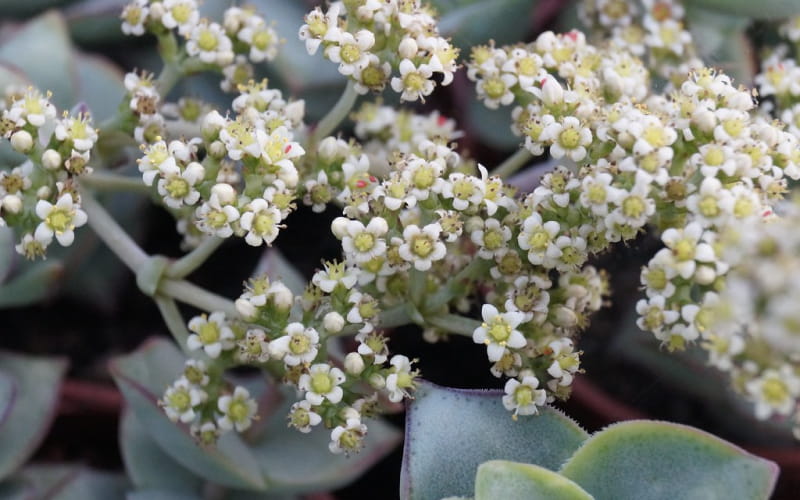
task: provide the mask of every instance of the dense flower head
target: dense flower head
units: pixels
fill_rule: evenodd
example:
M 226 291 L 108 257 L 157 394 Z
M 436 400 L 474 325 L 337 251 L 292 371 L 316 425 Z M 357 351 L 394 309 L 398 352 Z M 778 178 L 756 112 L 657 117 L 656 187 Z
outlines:
M 406 101 L 424 100 L 436 87 L 434 75 L 441 75 L 441 85 L 449 85 L 457 68 L 458 49 L 440 35 L 430 7 L 420 1 L 390 0 L 380 2 L 368 0 L 353 2 L 332 2 L 327 10 L 317 7 L 305 16 L 305 22 L 299 31 L 299 38 L 304 41 L 309 54 L 315 54 L 322 46 L 325 57 L 338 65 L 339 72 L 353 80 L 357 93 L 364 94 L 370 91 L 381 91 L 388 85 Z

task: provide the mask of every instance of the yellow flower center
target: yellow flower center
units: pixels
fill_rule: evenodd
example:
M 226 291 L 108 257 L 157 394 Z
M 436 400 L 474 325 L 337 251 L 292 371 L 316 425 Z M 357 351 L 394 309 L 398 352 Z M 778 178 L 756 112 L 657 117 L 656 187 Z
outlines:
M 206 322 L 199 328 L 198 335 L 200 339 L 203 344 L 211 344 L 216 342 L 219 340 L 220 334 L 219 328 L 216 323 L 212 322 Z
M 258 49 L 263 51 L 269 47 L 273 42 L 273 37 L 270 31 L 265 29 L 255 33 L 252 39 L 252 45 Z
M 361 252 L 365 252 L 373 248 L 375 244 L 375 238 L 371 233 L 364 231 L 359 234 L 354 238 L 353 243 L 357 250 Z
M 174 6 L 171 11 L 172 16 L 178 24 L 183 24 L 187 22 L 190 18 L 193 11 L 189 3 L 181 3 Z
M 317 373 L 312 375 L 310 385 L 311 389 L 314 393 L 321 394 L 326 394 L 330 392 L 333 388 L 333 382 L 330 377 L 328 373 Z
M 260 213 L 254 217 L 253 224 L 252 226 L 256 234 L 264 235 L 269 234 L 274 230 L 275 226 L 275 222 L 272 216 L 264 213 Z
M 67 230 L 72 229 L 71 224 L 74 213 L 65 209 L 54 208 L 47 216 L 45 220 L 46 225 L 57 233 L 62 233 Z
M 565 128 L 559 135 L 558 140 L 560 145 L 566 149 L 574 149 L 579 146 L 580 140 L 580 133 L 576 130 L 572 128 Z
M 404 76 L 403 81 L 404 88 L 414 91 L 422 91 L 424 88 L 426 80 L 422 75 L 417 72 L 410 72 Z
M 515 389 L 514 396 L 516 402 L 520 407 L 524 407 L 530 405 L 533 401 L 533 390 L 529 386 L 525 385 L 520 385 Z
M 249 415 L 249 409 L 247 404 L 243 401 L 239 399 L 236 399 L 231 402 L 227 412 L 228 416 L 232 421 L 237 422 L 242 422 L 247 420 Z
M 179 412 L 183 412 L 189 409 L 191 405 L 191 399 L 188 393 L 185 389 L 180 389 L 175 391 L 169 396 L 168 401 L 169 406 Z
M 483 83 L 483 88 L 487 96 L 492 99 L 498 99 L 504 95 L 506 91 L 506 86 L 502 79 L 498 77 L 487 78 Z
M 203 29 L 200 34 L 197 40 L 197 44 L 199 48 L 203 51 L 207 52 L 212 51 L 217 48 L 218 44 L 217 38 L 211 30 L 207 29 Z
M 298 334 L 300 335 L 292 335 L 290 339 L 289 346 L 290 351 L 294 354 L 300 354 L 308 352 L 311 346 L 309 339 L 306 335 Z
M 424 258 L 431 254 L 433 250 L 434 246 L 429 236 L 422 234 L 418 235 L 415 235 L 412 240 L 411 249 L 414 254 L 420 257 Z
M 171 197 L 176 199 L 180 199 L 188 195 L 190 191 L 190 187 L 187 181 L 180 177 L 174 177 L 166 183 L 165 188 Z
M 341 47 L 340 52 L 341 57 L 342 61 L 346 63 L 351 64 L 359 60 L 361 56 L 361 52 L 356 44 L 346 44 Z
M 495 317 L 492 321 L 491 327 L 484 323 L 484 327 L 488 329 L 488 334 L 494 342 L 499 344 L 504 345 L 511 335 L 512 329 L 510 325 L 506 321 L 499 317 Z

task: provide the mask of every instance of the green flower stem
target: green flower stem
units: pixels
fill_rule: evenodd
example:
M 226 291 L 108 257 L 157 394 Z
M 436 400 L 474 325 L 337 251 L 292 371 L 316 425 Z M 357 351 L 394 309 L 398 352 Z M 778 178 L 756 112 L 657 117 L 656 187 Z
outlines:
M 438 291 L 426 300 L 423 305 L 426 311 L 435 312 L 453 299 L 463 287 L 464 281 L 473 279 L 484 273 L 492 261 L 488 261 L 480 258 L 475 258 L 466 266 L 454 276 L 449 279 L 445 285 L 441 287 Z
M 184 352 L 188 355 L 188 348 L 186 343 L 189 333 L 186 327 L 186 323 L 178 308 L 174 299 L 156 293 L 153 297 L 165 323 L 173 337 Z
M 222 238 L 212 236 L 206 238 L 201 244 L 190 252 L 179 259 L 171 263 L 166 270 L 165 274 L 170 278 L 179 279 L 183 279 L 202 265 L 219 247 L 225 240 Z
M 95 170 L 92 174 L 80 177 L 80 183 L 94 190 L 101 191 L 125 191 L 146 194 L 151 194 L 151 187 L 143 183 L 141 177 L 136 177 L 126 176 L 104 171 Z
M 491 176 L 498 176 L 505 179 L 526 165 L 534 156 L 524 147 L 509 157 L 493 170 L 490 173 Z
M 85 189 L 81 189 L 81 206 L 88 216 L 88 224 L 115 254 L 136 274 L 149 257 L 116 222 L 99 202 Z
M 173 298 L 186 304 L 190 305 L 208 312 L 221 311 L 225 313 L 228 318 L 239 318 L 239 314 L 235 307 L 234 302 L 228 299 L 210 292 L 202 288 L 187 281 L 166 278 L 162 280 L 158 288 L 158 292 Z
M 165 60 L 164 65 L 159 75 L 154 83 L 160 94 L 162 99 L 165 99 L 173 87 L 175 86 L 182 75 L 179 65 L 176 63 Z
M 350 111 L 355 103 L 358 95 L 355 89 L 355 84 L 353 80 L 348 80 L 346 87 L 335 105 L 318 123 L 310 138 L 309 145 L 314 146 L 323 138 L 331 134 L 347 115 Z
M 477 320 L 454 314 L 445 314 L 426 318 L 427 323 L 448 333 L 457 334 L 472 337 L 474 330 L 481 326 L 481 322 Z
M 409 282 L 409 300 L 419 308 L 422 307 L 426 289 L 427 280 L 426 273 L 415 269 L 411 269 L 409 275 L 410 279 Z

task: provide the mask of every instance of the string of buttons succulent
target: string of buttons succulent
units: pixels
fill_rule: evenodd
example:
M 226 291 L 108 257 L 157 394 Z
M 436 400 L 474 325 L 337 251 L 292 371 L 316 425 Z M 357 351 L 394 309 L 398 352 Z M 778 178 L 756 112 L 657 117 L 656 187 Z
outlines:
M 155 35 L 164 67 L 158 75 L 133 71 L 125 76 L 126 95 L 115 118 L 96 124 L 89 109 L 56 110 L 46 89 L 7 87 L 0 133 L 26 161 L 0 173 L 0 223 L 16 230 L 18 252 L 29 259 L 44 259 L 54 245 L 68 246 L 90 228 L 136 273 L 138 286 L 155 300 L 170 331 L 189 357 L 182 375 L 162 393 L 160 404 L 169 419 L 189 427 L 200 443 L 211 446 L 223 432 L 246 432 L 257 413 L 257 401 L 246 388 L 229 383 L 224 372 L 239 365 L 253 366 L 296 390 L 297 399 L 286 419 L 300 433 L 321 425 L 330 429 L 330 451 L 348 454 L 360 450 L 371 418 L 388 405 L 413 397 L 421 375 L 413 359 L 392 350 L 385 330 L 407 324 L 418 324 L 426 341 L 441 342 L 451 335 L 465 335 L 487 354 L 484 369 L 506 380 L 502 401 L 511 418 L 532 418 L 547 403 L 568 398 L 575 375 L 582 371 L 577 338 L 611 296 L 607 274 L 590 262 L 649 231 L 664 244 L 641 271 L 642 296 L 636 306 L 639 327 L 655 336 L 668 351 L 700 348 L 764 420 L 774 414 L 799 420 L 800 376 L 797 351 L 798 317 L 798 207 L 782 200 L 791 181 L 800 178 L 800 66 L 800 21 L 789 19 L 782 31 L 788 43 L 765 59 L 757 92 L 737 85 L 721 71 L 702 64 L 684 23 L 684 10 L 677 1 L 585 0 L 580 10 L 587 32 L 543 33 L 531 42 L 507 46 L 480 45 L 463 54 L 439 32 L 435 10 L 419 0 L 347 0 L 312 9 L 297 25 L 309 55 L 321 52 L 348 82 L 336 104 L 317 124 L 305 121 L 305 103 L 256 78 L 254 65 L 271 64 L 283 44 L 268 17 L 246 7 L 230 7 L 219 20 L 201 19 L 196 0 L 133 0 L 121 12 L 122 31 L 130 36 Z M 279 276 L 254 276 L 234 301 L 185 280 L 228 238 L 243 238 L 247 245 L 268 247 L 279 241 L 289 215 L 303 204 L 318 213 L 333 205 L 342 212 L 329 227 L 341 244 L 341 258 L 324 262 L 302 290 L 293 289 Z M 458 147 L 459 125 L 440 112 L 425 113 L 407 103 L 423 102 L 461 71 L 474 83 L 475 98 L 488 108 L 507 110 L 509 133 L 518 137 L 519 150 L 499 165 L 482 165 Z M 96 193 L 119 191 L 147 193 L 173 217 L 187 254 L 175 260 L 145 254 L 95 199 Z M 193 97 L 165 100 L 181 78 L 200 72 L 217 73 L 221 89 L 230 93 L 230 109 L 215 109 Z M 96 147 L 103 136 L 121 133 L 140 146 L 137 178 L 110 170 Z M 531 193 L 515 188 L 508 178 L 546 153 L 556 162 Z M 176 300 L 206 311 L 186 321 L 179 313 Z M 343 353 L 337 340 L 352 336 L 353 351 Z M 354 125 L 352 137 L 339 131 L 348 119 Z M 380 94 L 390 94 L 397 107 L 382 103 Z

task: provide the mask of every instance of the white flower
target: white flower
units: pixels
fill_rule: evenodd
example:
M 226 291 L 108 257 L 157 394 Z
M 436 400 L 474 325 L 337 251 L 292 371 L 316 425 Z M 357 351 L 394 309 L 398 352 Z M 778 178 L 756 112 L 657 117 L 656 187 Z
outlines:
M 209 316 L 204 315 L 196 316 L 189 321 L 188 326 L 189 330 L 193 332 L 187 339 L 187 347 L 191 350 L 197 350 L 202 348 L 209 357 L 214 358 L 218 358 L 223 350 L 228 350 L 234 348 L 234 333 L 227 324 L 224 312 L 214 312 Z
M 551 141 L 550 152 L 554 158 L 561 158 L 566 156 L 575 161 L 579 161 L 585 158 L 587 153 L 586 146 L 590 145 L 592 141 L 592 134 L 589 128 L 581 125 L 580 121 L 575 116 L 567 116 L 560 122 L 554 122 L 546 126 L 540 135 L 539 139 L 543 141 Z
M 34 238 L 44 246 L 49 246 L 54 236 L 62 246 L 70 246 L 74 239 L 74 229 L 83 225 L 87 222 L 87 214 L 74 202 L 70 193 L 63 193 L 54 205 L 45 200 L 38 200 L 35 209 L 35 213 L 42 221 L 35 229 Z
M 179 33 L 184 36 L 188 36 L 197 24 L 199 19 L 199 14 L 196 0 L 164 0 L 163 4 L 164 14 L 160 17 L 161 22 L 166 28 L 171 29 L 177 28 Z
M 339 369 L 331 366 L 325 363 L 321 363 L 310 366 L 309 373 L 302 374 L 298 382 L 298 386 L 301 390 L 306 391 L 305 398 L 308 402 L 315 406 L 321 405 L 326 398 L 330 403 L 337 404 L 342 400 L 343 394 L 343 390 L 340 386 L 346 379 L 345 374 Z
M 476 328 L 473 333 L 473 342 L 486 344 L 488 359 L 493 362 L 499 361 L 506 351 L 506 347 L 518 349 L 526 346 L 526 340 L 522 333 L 515 328 L 525 320 L 525 315 L 520 312 L 510 312 L 500 313 L 492 304 L 483 304 L 482 309 L 483 322 L 480 327 Z
M 476 206 L 480 205 L 485 196 L 486 185 L 481 179 L 456 172 L 451 174 L 446 181 L 442 180 L 438 181 L 434 188 L 440 190 L 442 197 L 446 199 L 452 199 L 453 209 L 461 211 L 467 210 L 471 206 Z
M 381 238 L 388 232 L 388 225 L 385 219 L 378 217 L 373 217 L 366 227 L 361 222 L 353 220 L 348 220 L 345 231 L 346 233 L 342 239 L 342 247 L 346 255 L 354 260 L 358 263 L 364 263 L 376 257 L 383 256 L 386 252 L 387 246 L 384 238 Z
M 120 17 L 123 21 L 121 28 L 123 33 L 127 35 L 141 36 L 145 33 L 144 25 L 147 20 L 149 12 L 148 0 L 134 0 L 126 5 L 123 10 Z
M 543 223 L 541 217 L 538 213 L 534 212 L 524 220 L 522 230 L 518 236 L 518 243 L 521 249 L 527 251 L 528 260 L 535 265 L 541 265 L 547 262 L 552 262 L 561 256 L 561 251 L 555 244 L 555 238 L 560 230 L 560 224 L 555 221 L 548 221 Z
M 203 63 L 225 66 L 233 62 L 234 56 L 232 48 L 232 43 L 225 33 L 224 29 L 218 23 L 198 22 L 192 27 L 186 43 L 186 50 L 189 55 L 198 57 Z
M 425 226 L 421 229 L 416 225 L 410 225 L 405 228 L 403 232 L 403 242 L 398 249 L 400 257 L 406 261 L 412 263 L 417 270 L 422 271 L 426 271 L 431 268 L 432 262 L 440 260 L 444 258 L 446 254 L 446 248 L 443 242 L 439 239 L 442 228 L 438 223 L 432 223 Z
M 796 405 L 796 399 L 800 394 L 800 379 L 791 365 L 783 365 L 779 370 L 767 369 L 756 378 L 747 382 L 745 386 L 747 393 L 755 404 L 755 415 L 760 420 L 764 420 L 775 414 L 786 416 L 792 412 Z
M 322 42 L 325 41 L 331 42 L 339 37 L 340 30 L 338 26 L 340 12 L 343 6 L 340 2 L 334 2 L 325 14 L 318 6 L 304 17 L 305 23 L 299 30 L 299 38 L 305 42 L 307 52 L 311 55 L 315 54 Z
M 367 427 L 361 422 L 360 418 L 348 418 L 344 426 L 340 425 L 335 428 L 331 434 L 331 441 L 329 444 L 330 451 L 335 454 L 358 452 L 363 445 L 363 440 L 367 432 Z
M 388 393 L 389 400 L 396 403 L 402 401 L 403 398 L 410 397 L 408 391 L 415 389 L 414 377 L 418 374 L 411 369 L 411 362 L 406 356 L 400 355 L 394 355 L 390 361 L 392 366 L 390 374 L 386 377 L 385 388 Z
M 263 243 L 270 245 L 277 238 L 280 228 L 281 215 L 279 210 L 271 205 L 265 200 L 260 198 L 256 198 L 249 203 L 246 207 L 240 218 L 240 225 L 247 233 L 244 240 L 250 245 L 255 246 L 259 246 Z
M 375 44 L 375 36 L 370 30 L 360 30 L 354 35 L 348 32 L 341 32 L 336 43 L 327 47 L 325 51 L 325 56 L 334 63 L 339 63 L 339 72 L 343 75 L 347 76 L 354 75 L 357 71 L 362 70 L 368 65 L 370 60 L 368 50 Z
M 637 326 L 643 330 L 653 332 L 655 336 L 661 340 L 668 340 L 668 336 L 662 335 L 662 330 L 676 321 L 681 317 L 678 311 L 666 309 L 665 297 L 658 295 L 647 299 L 642 299 L 637 302 L 636 307 L 636 311 L 639 316 L 636 322 Z
M 691 278 L 695 271 L 697 261 L 704 262 L 714 262 L 716 259 L 713 248 L 707 243 L 701 241 L 703 230 L 702 226 L 696 222 L 692 222 L 682 229 L 670 228 L 662 233 L 662 240 L 668 248 L 672 251 L 673 261 L 673 266 L 681 277 L 685 279 Z
M 175 163 L 164 166 L 161 170 L 163 178 L 159 179 L 157 185 L 158 192 L 163 198 L 166 205 L 172 208 L 180 208 L 184 205 L 194 205 L 200 198 L 200 193 L 196 190 L 195 186 L 203 180 L 205 175 L 205 169 L 199 162 L 190 162 L 182 171 Z
M 544 405 L 547 397 L 544 389 L 538 389 L 539 381 L 533 374 L 525 374 L 520 381 L 516 379 L 509 379 L 506 384 L 504 390 L 506 394 L 502 398 L 503 405 L 508 410 L 513 412 L 513 418 L 516 419 L 517 415 L 530 415 L 538 413 L 538 407 Z
M 493 259 L 502 255 L 507 248 L 507 243 L 511 238 L 511 228 L 501 225 L 500 220 L 489 218 L 484 221 L 483 227 L 472 232 L 471 239 L 475 244 L 479 246 L 478 256 L 484 259 Z
M 196 221 L 196 226 L 205 233 L 224 238 L 230 237 L 233 233 L 232 223 L 236 221 L 240 218 L 239 210 L 227 200 L 224 204 L 220 201 L 221 197 L 219 191 L 218 186 L 230 186 L 226 184 L 218 184 L 212 188 L 212 193 L 209 199 L 196 209 L 195 213 Z
M 323 270 L 317 271 L 312 277 L 312 283 L 326 293 L 330 293 L 340 284 L 346 289 L 350 289 L 357 283 L 358 277 L 358 269 L 346 267 L 344 263 L 340 263 L 325 262 Z
M 293 322 L 288 324 L 284 330 L 284 335 L 270 342 L 270 352 L 275 359 L 282 359 L 287 366 L 296 366 L 302 364 L 309 364 L 316 358 L 319 346 L 319 334 L 315 329 L 310 327 L 306 328 L 302 323 L 297 322 Z
M 201 389 L 190 383 L 185 377 L 181 377 L 169 387 L 166 390 L 163 397 L 159 402 L 170 420 L 176 422 L 188 423 L 193 421 L 196 416 L 195 409 L 207 399 L 207 394 Z
M 424 101 L 424 97 L 432 93 L 435 86 L 434 82 L 430 79 L 432 74 L 432 69 L 427 64 L 420 64 L 418 68 L 413 62 L 408 59 L 403 59 L 399 65 L 400 77 L 394 77 L 391 81 L 391 87 L 396 92 L 401 93 L 401 100 L 410 101 L 415 101 L 418 99 Z
M 250 22 L 238 32 L 237 37 L 242 41 L 250 45 L 249 57 L 252 62 L 256 63 L 264 61 L 271 61 L 277 56 L 280 40 L 275 30 L 264 22 L 262 18 L 257 18 L 259 22 Z
M 302 433 L 307 433 L 311 431 L 313 426 L 318 425 L 322 420 L 321 416 L 312 410 L 311 404 L 306 399 L 293 404 L 288 415 L 289 425 L 295 428 Z
M 237 432 L 243 432 L 250 427 L 258 409 L 257 403 L 250 395 L 249 391 L 243 387 L 237 386 L 232 395 L 226 395 L 219 398 L 218 403 L 218 409 L 221 413 L 217 418 L 217 425 L 223 430 L 230 430 L 235 428 Z
M 239 350 L 238 359 L 246 363 L 251 362 L 262 363 L 269 360 L 271 346 L 267 339 L 266 333 L 262 329 L 254 328 L 247 331 L 244 338 L 238 342 Z M 237 304 L 241 304 L 246 303 L 246 301 L 237 301 Z

